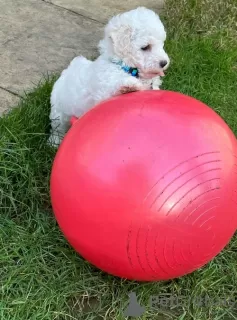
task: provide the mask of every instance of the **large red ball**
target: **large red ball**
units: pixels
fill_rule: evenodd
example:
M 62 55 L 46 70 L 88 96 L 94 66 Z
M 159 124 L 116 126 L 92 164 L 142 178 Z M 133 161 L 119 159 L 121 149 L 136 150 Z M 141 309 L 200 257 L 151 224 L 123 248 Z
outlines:
M 169 279 L 187 274 L 204 265 L 220 252 L 233 236 L 237 226 L 237 143 L 235 137 L 227 125 L 211 108 L 192 98 L 178 93 L 165 91 L 148 91 L 123 95 L 112 99 L 97 106 L 76 122 L 69 131 L 59 149 L 54 162 L 51 179 L 51 191 L 52 203 L 56 218 L 62 231 L 69 242 L 84 258 L 99 268 L 111 274 L 125 278 L 146 281 Z

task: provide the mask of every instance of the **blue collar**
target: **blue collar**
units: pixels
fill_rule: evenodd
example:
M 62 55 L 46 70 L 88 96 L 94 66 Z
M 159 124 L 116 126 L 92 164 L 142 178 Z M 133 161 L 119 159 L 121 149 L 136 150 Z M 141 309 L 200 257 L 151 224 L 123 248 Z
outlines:
M 123 61 L 119 60 L 121 61 L 116 61 L 112 59 L 112 63 L 113 63 L 121 67 L 121 69 L 125 71 L 127 73 L 134 77 L 138 78 L 139 76 L 139 72 L 137 68 L 130 67 L 124 64 Z

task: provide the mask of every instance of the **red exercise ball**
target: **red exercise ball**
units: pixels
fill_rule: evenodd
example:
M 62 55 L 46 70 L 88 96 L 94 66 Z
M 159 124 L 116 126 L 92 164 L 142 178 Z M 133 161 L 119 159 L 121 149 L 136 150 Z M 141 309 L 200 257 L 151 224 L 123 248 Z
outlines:
M 141 281 L 165 280 L 182 276 L 193 271 L 207 263 L 225 247 L 235 232 L 237 225 L 237 144 L 235 136 L 223 120 L 208 106 L 188 96 L 168 91 L 148 91 L 126 94 L 109 100 L 98 105 L 74 123 L 60 146 L 53 165 L 51 180 L 51 195 L 53 209 L 60 228 L 69 242 L 80 255 L 102 270 L 119 277 Z

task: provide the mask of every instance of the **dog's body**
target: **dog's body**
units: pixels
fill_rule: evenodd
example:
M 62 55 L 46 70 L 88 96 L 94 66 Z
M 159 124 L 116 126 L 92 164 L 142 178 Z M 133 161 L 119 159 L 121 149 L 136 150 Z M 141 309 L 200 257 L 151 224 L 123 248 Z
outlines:
M 105 36 L 99 45 L 101 54 L 94 62 L 90 61 L 83 57 L 78 57 L 74 58 L 67 69 L 63 71 L 60 77 L 56 82 L 53 89 L 51 97 L 51 112 L 50 116 L 52 129 L 50 143 L 54 145 L 59 145 L 69 126 L 71 116 L 80 117 L 98 103 L 114 96 L 133 91 L 147 90 L 152 89 L 159 89 L 161 82 L 160 76 L 163 76 L 163 70 L 167 68 L 169 63 L 169 59 L 163 47 L 166 35 L 163 25 L 157 15 L 152 11 L 145 8 L 139 8 L 112 18 L 105 29 Z

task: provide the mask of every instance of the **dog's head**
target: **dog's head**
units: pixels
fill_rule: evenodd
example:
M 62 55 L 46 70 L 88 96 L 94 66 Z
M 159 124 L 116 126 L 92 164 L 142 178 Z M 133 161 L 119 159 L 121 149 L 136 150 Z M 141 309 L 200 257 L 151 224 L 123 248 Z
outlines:
M 141 78 L 150 79 L 160 75 L 160 76 L 164 75 L 164 71 L 169 67 L 170 60 L 164 49 L 164 45 L 166 38 L 166 33 L 163 25 L 158 15 L 154 11 L 142 7 L 136 9 L 116 16 L 110 20 L 105 29 L 105 37 L 100 43 L 100 47 L 101 53 L 106 54 L 108 57 L 122 60 L 125 64 L 131 67 L 138 68 L 139 72 Z

